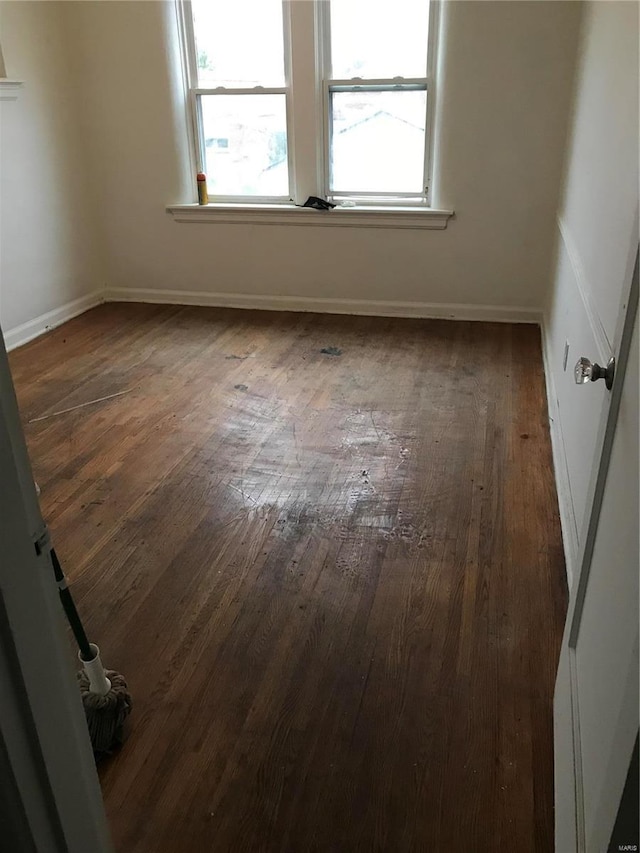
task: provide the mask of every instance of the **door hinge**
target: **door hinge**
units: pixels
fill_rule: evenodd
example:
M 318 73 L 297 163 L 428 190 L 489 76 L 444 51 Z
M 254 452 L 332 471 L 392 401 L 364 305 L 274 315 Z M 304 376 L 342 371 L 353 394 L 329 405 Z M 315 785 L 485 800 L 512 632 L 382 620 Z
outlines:
M 51 543 L 50 534 L 48 528 L 45 526 L 44 530 L 33 539 L 36 553 L 39 556 L 51 550 Z

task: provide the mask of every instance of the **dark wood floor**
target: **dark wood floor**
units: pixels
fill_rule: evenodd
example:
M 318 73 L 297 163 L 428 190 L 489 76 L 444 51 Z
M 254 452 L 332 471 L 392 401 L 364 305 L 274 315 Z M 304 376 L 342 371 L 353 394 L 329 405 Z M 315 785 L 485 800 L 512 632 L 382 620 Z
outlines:
M 99 307 L 12 354 L 11 360 L 43 508 L 88 626 L 108 665 L 126 674 L 135 699 L 130 738 L 120 753 L 101 767 L 101 782 L 118 853 L 241 853 L 245 851 L 384 851 L 550 853 L 553 849 L 552 691 L 566 603 L 563 557 L 552 471 L 539 335 L 534 326 L 321 316 L 133 305 Z M 28 424 L 36 417 L 121 391 L 122 397 Z

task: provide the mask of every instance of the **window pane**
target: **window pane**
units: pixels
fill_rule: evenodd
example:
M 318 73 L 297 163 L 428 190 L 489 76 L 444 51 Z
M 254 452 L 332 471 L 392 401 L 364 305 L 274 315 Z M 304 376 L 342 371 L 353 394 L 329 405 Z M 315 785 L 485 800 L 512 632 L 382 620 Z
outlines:
M 423 193 L 423 182 L 425 141 L 426 91 L 388 91 L 382 92 L 332 92 L 332 128 L 331 189 L 338 192 Z
M 198 82 L 201 87 L 210 88 L 221 86 L 242 88 L 257 85 L 272 87 L 284 86 L 283 18 L 281 0 L 192 0 L 198 71 Z
M 202 115 L 206 157 L 206 170 L 209 193 L 216 195 L 289 196 L 289 187 L 286 132 L 286 110 L 285 95 L 202 95 Z
M 330 12 L 331 28 L 332 78 L 337 79 L 363 78 L 426 77 L 428 34 L 429 0 L 335 0 L 331 0 Z

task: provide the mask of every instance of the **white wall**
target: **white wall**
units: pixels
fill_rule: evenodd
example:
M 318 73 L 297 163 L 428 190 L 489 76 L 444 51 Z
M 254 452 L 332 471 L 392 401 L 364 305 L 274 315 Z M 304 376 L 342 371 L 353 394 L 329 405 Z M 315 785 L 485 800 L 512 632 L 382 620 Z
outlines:
M 572 367 L 581 355 L 603 364 L 615 353 L 617 319 L 622 295 L 629 286 L 638 243 L 638 162 L 639 142 L 638 119 L 638 4 L 625 2 L 585 3 L 573 113 L 566 159 L 564 189 L 557 219 L 557 245 L 552 284 L 546 308 L 546 354 L 551 403 L 557 417 L 552 432 L 569 568 L 574 563 L 581 541 L 592 462 L 599 456 L 597 437 L 600 411 L 608 396 L 602 381 L 593 386 L 575 386 Z M 564 342 L 569 341 L 567 371 L 563 371 Z
M 0 35 L 7 76 L 24 81 L 17 101 L 0 102 L 0 322 L 10 344 L 43 330 L 45 322 L 55 322 L 89 303 L 89 295 L 101 289 L 105 282 L 102 254 L 92 199 L 86 196 L 86 175 L 89 164 L 78 132 L 75 99 L 75 80 L 71 77 L 68 59 L 70 48 L 63 5 L 55 2 L 1 2 L 0 7 Z
M 173 2 L 49 2 L 1 2 L 2 46 L 8 75 L 26 81 L 18 102 L 2 104 L 2 191 L 0 315 L 5 331 L 17 328 L 23 337 L 43 327 L 66 316 L 61 306 L 89 304 L 92 294 L 103 291 L 134 297 L 140 288 L 167 293 L 169 298 L 222 292 L 268 296 L 336 298 L 465 306 L 503 306 L 521 317 L 540 308 L 548 281 L 580 10 L 573 2 L 453 2 L 444 6 L 436 148 L 435 206 L 454 207 L 457 216 L 443 232 L 246 225 L 177 225 L 165 210 L 167 204 L 194 199 Z
M 173 5 L 169 2 L 86 2 L 73 4 L 68 23 L 78 51 L 76 77 L 82 80 L 83 128 L 91 154 L 109 262 L 109 288 L 256 294 L 540 308 L 548 280 L 580 9 L 577 3 L 473 2 L 447 3 L 443 17 L 442 88 L 438 121 L 436 206 L 452 206 L 458 215 L 443 232 L 245 225 L 177 224 L 165 211 L 165 205 L 196 199 L 188 158 L 184 97 L 180 87 Z

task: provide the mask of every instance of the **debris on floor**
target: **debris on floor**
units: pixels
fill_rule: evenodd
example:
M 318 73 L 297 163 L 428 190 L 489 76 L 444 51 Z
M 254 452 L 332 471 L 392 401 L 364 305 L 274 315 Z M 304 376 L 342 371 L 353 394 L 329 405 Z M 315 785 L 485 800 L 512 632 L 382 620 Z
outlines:
M 107 401 L 119 397 L 128 393 L 134 389 L 128 389 L 116 393 L 78 404 L 74 406 L 30 419 L 28 422 L 32 423 L 48 419 L 53 417 L 71 412 L 84 407 Z
M 244 384 L 236 384 L 235 386 L 234 384 L 234 389 L 238 390 L 243 392 L 248 390 L 248 386 Z
M 329 347 L 324 347 L 319 351 L 323 354 L 334 356 L 338 356 L 342 355 L 342 351 L 340 348 L 333 346 L 327 346 Z

